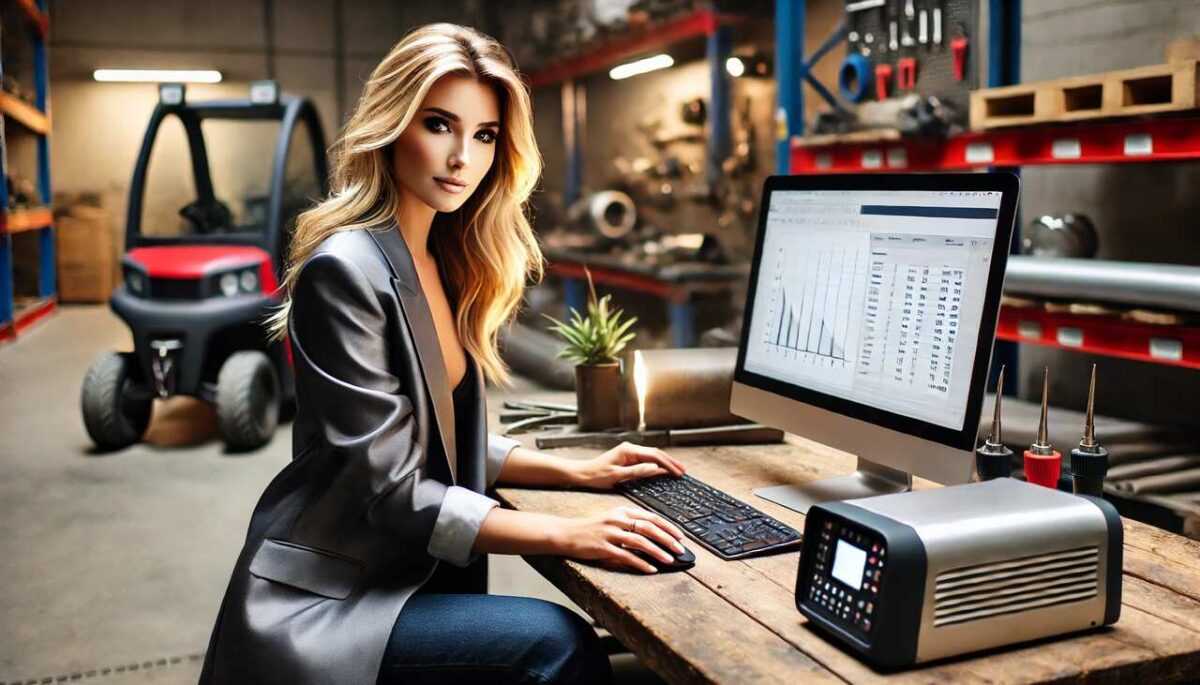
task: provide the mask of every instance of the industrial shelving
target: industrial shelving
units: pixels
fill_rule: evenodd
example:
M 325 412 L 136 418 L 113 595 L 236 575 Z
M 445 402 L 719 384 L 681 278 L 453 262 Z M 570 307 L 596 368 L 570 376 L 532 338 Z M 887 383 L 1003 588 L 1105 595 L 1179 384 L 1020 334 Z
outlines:
M 31 105 L 8 93 L 0 93 L 0 119 L 4 128 L 0 140 L 0 173 L 7 177 L 8 159 L 7 148 L 9 136 L 24 128 L 19 135 L 36 135 L 38 196 L 42 207 L 9 210 L 10 201 L 6 184 L 0 184 L 0 341 L 15 337 L 18 333 L 53 311 L 56 305 L 55 245 L 52 214 L 49 208 L 51 200 L 49 143 L 50 121 L 48 114 L 48 93 L 49 81 L 46 42 L 49 31 L 49 21 L 44 0 L 4 0 L 14 3 L 27 21 L 31 35 L 35 89 L 35 103 Z M 35 233 L 38 241 L 38 264 L 36 293 L 29 297 L 17 297 L 14 291 L 14 264 L 13 235 L 19 233 Z
M 880 135 L 874 140 L 869 132 L 845 136 L 804 136 L 802 123 L 790 129 L 785 148 L 787 173 L 802 174 L 884 172 L 965 171 L 990 168 L 1017 168 L 1032 165 L 1115 164 L 1200 160 L 1200 119 L 1193 114 L 1139 119 L 1099 120 L 1067 124 L 1051 123 L 969 132 L 944 138 L 907 138 Z M 996 338 L 1013 343 L 1027 343 L 1144 362 L 1200 369 L 1200 327 L 1191 323 L 1161 325 L 1131 321 L 1118 315 L 1061 313 L 1032 307 L 1005 306 L 1001 310 Z M 1013 85 L 1018 71 L 1020 1 L 989 0 L 989 12 L 1003 20 L 990 22 L 989 63 L 989 86 Z M 1016 355 L 1006 350 L 1004 363 L 1014 364 Z M 781 5 L 805 4 L 799 0 L 776 0 Z M 800 61 L 797 71 L 807 73 L 809 65 Z
M 908 138 L 875 141 L 833 142 L 824 137 L 811 142 L 801 138 L 793 139 L 791 149 L 791 173 L 833 173 L 885 171 L 944 171 L 967 170 L 997 166 L 1012 167 L 1031 165 L 1135 163 L 1200 159 L 1200 117 L 1146 119 L 1114 122 L 1109 120 L 1070 125 L 1046 124 L 961 134 L 944 139 Z
M 580 197 L 582 191 L 584 146 L 580 132 L 584 130 L 586 111 L 583 87 L 579 80 L 630 59 L 704 39 L 710 75 L 709 124 L 707 178 L 712 182 L 720 173 L 720 161 L 726 157 L 730 148 L 730 85 L 725 63 L 732 50 L 732 28 L 747 18 L 702 8 L 591 46 L 581 54 L 562 59 L 530 73 L 526 78 L 531 88 L 559 85 L 562 90 L 564 136 L 566 148 L 566 167 L 564 202 L 568 206 Z M 592 273 L 597 282 L 665 298 L 675 345 L 685 347 L 695 344 L 694 308 L 689 298 L 680 296 L 680 288 L 652 278 L 601 268 Z M 582 264 L 550 260 L 548 271 L 562 279 L 567 308 L 583 311 L 586 306 L 586 290 Z

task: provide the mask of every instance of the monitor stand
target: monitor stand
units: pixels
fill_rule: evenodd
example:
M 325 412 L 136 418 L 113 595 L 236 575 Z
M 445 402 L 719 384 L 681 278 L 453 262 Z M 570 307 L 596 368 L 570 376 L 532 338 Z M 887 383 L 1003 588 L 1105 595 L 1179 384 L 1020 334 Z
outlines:
M 828 501 L 853 499 L 904 492 L 912 490 L 912 475 L 859 457 L 856 472 L 850 475 L 808 482 L 801 485 L 788 484 L 757 489 L 753 491 L 755 495 L 805 514 L 812 505 Z

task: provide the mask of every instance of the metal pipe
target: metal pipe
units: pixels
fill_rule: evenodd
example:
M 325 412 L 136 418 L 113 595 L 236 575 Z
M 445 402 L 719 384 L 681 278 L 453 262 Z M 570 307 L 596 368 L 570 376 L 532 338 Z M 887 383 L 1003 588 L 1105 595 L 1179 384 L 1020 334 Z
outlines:
M 1164 264 L 1124 262 L 1061 258 L 1037 258 L 1013 255 L 1008 258 L 1004 289 L 1007 294 L 1109 302 L 1190 311 L 1200 311 L 1200 268 L 1196 267 Z

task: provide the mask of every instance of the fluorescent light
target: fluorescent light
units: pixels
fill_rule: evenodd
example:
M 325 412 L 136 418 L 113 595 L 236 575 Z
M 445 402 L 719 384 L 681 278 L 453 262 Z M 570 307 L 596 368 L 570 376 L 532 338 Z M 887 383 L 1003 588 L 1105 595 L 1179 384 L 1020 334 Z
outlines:
M 731 57 L 726 60 L 725 66 L 728 73 L 735 78 L 742 76 L 745 72 L 745 64 L 742 59 L 735 57 Z
M 144 69 L 96 69 L 93 74 L 94 80 L 101 82 L 162 82 L 191 83 L 220 83 L 223 75 L 217 70 L 166 70 Z
M 609 75 L 614 80 L 620 80 L 652 71 L 671 67 L 675 62 L 669 54 L 661 54 L 655 56 L 620 65 L 611 69 Z

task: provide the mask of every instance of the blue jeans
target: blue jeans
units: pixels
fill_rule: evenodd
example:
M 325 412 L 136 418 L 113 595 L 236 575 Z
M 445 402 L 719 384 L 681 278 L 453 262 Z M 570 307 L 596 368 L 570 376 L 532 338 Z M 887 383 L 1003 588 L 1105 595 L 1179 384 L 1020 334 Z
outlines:
M 559 605 L 538 599 L 482 594 L 447 594 L 420 592 L 410 598 L 395 623 L 383 659 L 378 680 L 379 685 L 436 683 L 491 684 L 512 683 L 608 683 L 612 676 L 607 656 L 591 626 L 574 612 Z

